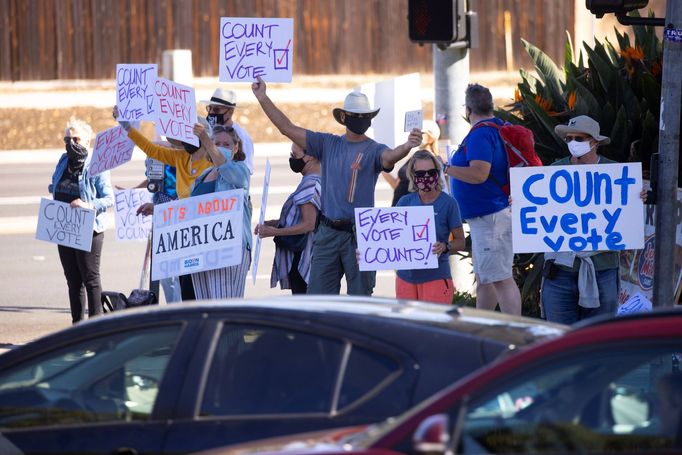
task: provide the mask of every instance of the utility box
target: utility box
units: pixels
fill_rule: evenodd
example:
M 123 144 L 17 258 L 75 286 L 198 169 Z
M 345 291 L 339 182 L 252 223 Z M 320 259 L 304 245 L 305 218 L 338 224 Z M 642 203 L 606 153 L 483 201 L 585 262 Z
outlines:
M 188 49 L 174 49 L 163 51 L 162 55 L 161 76 L 178 83 L 185 85 L 192 86 L 193 84 L 192 57 L 192 51 Z

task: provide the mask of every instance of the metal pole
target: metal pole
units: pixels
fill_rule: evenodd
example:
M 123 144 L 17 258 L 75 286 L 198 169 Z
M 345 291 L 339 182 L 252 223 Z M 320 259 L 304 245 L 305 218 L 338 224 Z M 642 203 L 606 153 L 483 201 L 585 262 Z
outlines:
M 682 3 L 678 0 L 668 0 L 665 19 L 662 88 L 660 107 L 659 144 L 659 184 L 657 194 L 656 217 L 656 238 L 655 242 L 653 303 L 655 307 L 674 306 L 675 286 L 675 266 L 677 215 L 677 201 L 680 119 L 682 88 L 682 16 Z

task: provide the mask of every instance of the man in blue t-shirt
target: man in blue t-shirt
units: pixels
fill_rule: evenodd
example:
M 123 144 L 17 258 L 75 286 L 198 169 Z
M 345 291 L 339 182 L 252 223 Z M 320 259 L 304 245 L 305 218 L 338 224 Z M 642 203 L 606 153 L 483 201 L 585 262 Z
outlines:
M 410 150 L 421 143 L 422 138 L 420 129 L 413 129 L 406 143 L 392 149 L 369 138 L 365 134 L 380 109 L 371 109 L 367 97 L 359 92 L 352 92 L 346 97 L 343 109 L 337 108 L 333 111 L 334 119 L 346 127 L 346 134 L 341 136 L 307 130 L 294 124 L 267 96 L 265 83 L 259 76 L 252 89 L 264 112 L 281 133 L 321 162 L 322 205 L 319 228 L 316 232 L 308 290 L 308 294 L 340 294 L 341 277 L 346 276 L 348 295 L 371 295 L 375 284 L 375 272 L 360 272 L 355 252 L 357 247 L 354 231 L 354 208 L 373 207 L 375 187 L 378 176 L 382 171 L 390 171 L 396 162 L 405 157 Z
M 521 299 L 519 290 L 512 276 L 513 257 L 511 227 L 511 215 L 508 196 L 501 187 L 508 182 L 508 163 L 504 146 L 496 127 L 478 125 L 485 122 L 493 122 L 501 125 L 505 123 L 494 116 L 493 100 L 489 89 L 478 84 L 470 84 L 465 91 L 465 110 L 471 129 L 460 147 L 451 158 L 444 172 L 451 177 L 452 194 L 459 204 L 461 215 L 469 224 L 472 243 L 472 254 L 477 286 L 476 299 L 478 308 L 494 310 L 499 302 L 501 311 L 510 314 L 521 314 Z

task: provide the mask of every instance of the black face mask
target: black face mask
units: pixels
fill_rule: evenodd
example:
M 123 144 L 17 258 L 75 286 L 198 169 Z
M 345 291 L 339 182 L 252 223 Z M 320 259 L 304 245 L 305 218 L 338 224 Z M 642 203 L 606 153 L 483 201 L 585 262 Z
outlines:
M 360 135 L 364 134 L 368 129 L 371 125 L 371 118 L 362 118 L 346 115 L 344 120 L 347 128 L 354 133 Z
M 201 142 L 199 146 L 196 146 L 192 144 L 184 142 L 181 142 L 185 151 L 191 155 L 192 154 L 196 152 L 201 146 Z
M 292 171 L 296 173 L 301 173 L 304 168 L 306 163 L 305 162 L 303 158 L 296 158 L 290 157 L 289 160 L 289 164 Z
M 82 168 L 86 160 L 88 153 L 87 149 L 83 146 L 71 140 L 72 141 L 65 145 L 65 149 L 70 167 L 73 169 Z
M 213 128 L 217 125 L 223 125 L 225 121 L 224 116 L 224 114 L 208 114 L 206 118 L 207 121 L 209 125 Z

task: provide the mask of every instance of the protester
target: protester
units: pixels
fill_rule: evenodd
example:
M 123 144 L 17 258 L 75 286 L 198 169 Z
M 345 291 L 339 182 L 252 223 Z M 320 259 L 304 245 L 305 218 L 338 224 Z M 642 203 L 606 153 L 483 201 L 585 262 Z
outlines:
M 290 239 L 296 239 L 296 247 L 287 248 L 276 245 L 270 284 L 274 288 L 279 281 L 281 289 L 291 289 L 292 294 L 303 294 L 307 293 L 311 264 L 313 244 L 313 234 L 321 205 L 321 187 L 320 162 L 315 158 L 309 155 L 305 155 L 305 151 L 296 144 L 292 144 L 289 162 L 290 167 L 293 172 L 302 174 L 301 182 L 284 203 L 278 220 L 270 220 L 256 227 L 255 233 L 263 238 L 274 236 L 294 236 Z M 299 250 L 302 244 L 303 249 Z
M 316 231 L 308 294 L 339 294 L 341 278 L 346 275 L 348 295 L 371 295 L 375 284 L 375 272 L 360 272 L 355 253 L 357 247 L 354 231 L 354 207 L 374 207 L 374 190 L 380 171 L 390 171 L 396 162 L 406 156 L 409 150 L 421 143 L 421 133 L 417 128 L 411 132 L 406 143 L 392 150 L 364 135 L 380 109 L 372 109 L 366 96 L 359 92 L 352 92 L 346 97 L 343 109 L 337 107 L 333 112 L 334 118 L 347 129 L 344 136 L 310 131 L 296 125 L 277 108 L 267 95 L 265 82 L 260 77 L 252 86 L 253 92 L 267 116 L 281 132 L 309 154 L 321 161 L 322 177 L 322 212 L 320 216 L 320 225 Z
M 241 149 L 241 140 L 233 128 L 216 125 L 213 129 L 211 138 L 202 124 L 197 123 L 194 127 L 194 132 L 199 138 L 206 149 L 213 166 L 202 173 L 195 181 L 192 189 L 191 196 L 196 196 L 209 193 L 238 189 L 244 189 L 243 208 L 242 247 L 242 258 L 240 264 L 191 274 L 195 293 L 197 299 L 207 299 L 240 298 L 244 296 L 246 276 L 251 262 L 251 209 L 248 203 L 249 181 L 250 174 L 245 162 L 245 156 Z
M 176 171 L 174 167 L 164 164 L 164 178 L 161 182 L 160 187 L 157 191 L 152 194 L 152 203 L 142 203 L 137 209 L 136 215 L 153 216 L 154 206 L 177 200 L 176 183 Z M 181 287 L 179 277 L 167 277 L 158 281 L 163 289 L 165 297 L 166 303 L 174 303 L 182 301 Z M 149 180 L 147 178 L 134 188 L 147 188 Z M 154 144 L 163 146 L 172 145 L 171 142 L 158 141 Z M 182 145 L 178 145 L 177 148 L 182 149 Z
M 470 84 L 465 91 L 465 113 L 472 128 L 460 147 L 451 158 L 450 165 L 445 167 L 444 173 L 452 178 L 452 194 L 459 204 L 462 217 L 469 223 L 472 246 L 473 265 L 476 281 L 476 307 L 493 311 L 498 303 L 503 313 L 521 315 L 521 296 L 512 274 L 513 258 L 511 224 L 511 214 L 507 195 L 502 188 L 502 183 L 508 181 L 508 167 L 505 148 L 497 129 L 493 127 L 475 127 L 480 122 L 493 122 L 503 126 L 503 121 L 494 116 L 492 95 L 488 89 L 478 84 Z
M 245 129 L 240 126 L 233 119 L 234 112 L 237 107 L 236 93 L 230 90 L 224 90 L 217 88 L 210 99 L 201 101 L 202 103 L 206 104 L 207 115 L 206 119 L 211 128 L 218 125 L 235 128 L 234 129 L 241 140 L 241 151 L 246 155 L 245 162 L 251 174 L 253 173 L 254 145 L 252 139 Z
M 429 150 L 418 150 L 406 164 L 410 192 L 401 198 L 397 203 L 397 207 L 412 206 L 432 206 L 434 211 L 434 224 L 436 232 L 436 238 L 432 246 L 432 253 L 438 255 L 438 269 L 428 269 L 398 270 L 396 278 L 396 298 L 413 299 L 447 304 L 451 303 L 455 291 L 451 274 L 448 258 L 452 252 L 464 249 L 465 241 L 458 204 L 451 196 L 442 191 L 441 168 L 440 160 Z M 453 240 L 449 241 L 451 234 Z
M 119 121 L 120 125 L 126 130 L 130 139 L 149 157 L 176 168 L 176 192 L 179 199 L 189 197 L 191 188 L 197 176 L 213 165 L 207 157 L 206 147 L 197 147 L 188 143 L 177 141 L 183 146 L 184 151 L 174 147 L 168 147 L 154 144 L 129 122 L 125 121 Z M 192 282 L 190 275 L 183 275 L 179 277 L 181 285 L 182 301 L 195 300 Z M 114 105 L 113 112 L 114 119 L 118 119 L 118 108 Z
M 424 120 L 422 129 L 423 137 L 422 142 L 419 146 L 421 150 L 427 150 L 436 157 L 441 157 L 438 145 L 438 140 L 440 136 L 440 129 L 436 122 L 429 120 Z M 409 192 L 410 183 L 407 176 L 407 163 L 400 168 L 397 179 L 390 173 L 384 172 L 382 174 L 394 191 L 392 202 L 392 206 L 395 206 L 400 198 Z M 441 189 L 446 191 L 446 187 Z
M 602 251 L 600 252 L 575 252 L 545 253 L 545 260 L 541 293 L 541 301 L 545 317 L 549 321 L 570 324 L 586 318 L 605 314 L 614 315 L 618 307 L 619 281 L 619 251 Z M 556 134 L 567 143 L 570 155 L 552 164 L 557 165 L 605 164 L 614 162 L 598 154 L 597 150 L 600 145 L 607 145 L 611 139 L 600 134 L 600 126 L 595 120 L 583 115 L 570 119 L 568 125 L 556 125 L 555 130 Z
M 114 204 L 114 197 L 108 170 L 94 176 L 90 176 L 88 168 L 91 156 L 88 150 L 93 134 L 92 128 L 86 122 L 72 117 L 67 124 L 64 134 L 65 153 L 60 157 L 48 189 L 55 200 L 66 203 L 75 208 L 78 207 L 95 210 L 95 222 L 91 248 L 89 252 L 65 246 L 58 245 L 58 252 L 67 283 L 72 320 L 74 324 L 85 318 L 85 301 L 87 292 L 87 308 L 89 317 L 101 314 L 103 310 L 101 300 L 100 262 L 104 236 L 106 210 Z

